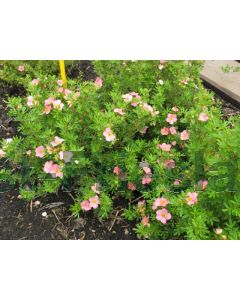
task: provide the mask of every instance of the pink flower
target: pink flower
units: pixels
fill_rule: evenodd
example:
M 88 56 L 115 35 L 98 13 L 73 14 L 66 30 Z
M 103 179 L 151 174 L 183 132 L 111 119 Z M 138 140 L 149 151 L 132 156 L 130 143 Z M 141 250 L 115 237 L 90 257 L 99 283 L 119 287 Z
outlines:
M 45 114 L 49 114 L 51 112 L 52 108 L 52 106 L 48 105 L 47 104 L 44 108 L 43 114 L 44 113 Z
M 151 168 L 150 168 L 146 166 L 145 167 L 144 165 L 143 170 L 145 173 L 145 174 L 149 175 L 152 174 Z
M 64 92 L 64 88 L 63 87 L 60 87 L 56 90 L 60 93 L 63 93 Z
M 145 200 L 141 200 L 143 201 L 139 201 L 137 204 L 138 208 L 140 208 L 144 206 L 145 206 Z
M 25 68 L 24 69 L 24 65 L 20 65 L 18 68 L 18 71 L 23 72 Z
M 163 144 L 159 144 L 158 147 L 162 149 L 164 151 L 169 152 L 171 149 L 172 145 L 171 144 L 161 143 Z
M 182 180 L 176 179 L 175 179 L 173 184 L 176 186 L 180 185 L 181 181 Z
M 133 96 L 130 94 L 124 94 L 126 95 L 122 95 L 122 97 L 124 100 L 124 102 L 128 103 L 132 101 Z
M 134 183 L 130 182 L 128 182 L 127 186 L 129 190 L 133 191 L 136 190 L 136 185 Z
M 169 128 L 165 127 L 164 126 L 161 130 L 161 134 L 165 136 L 167 136 L 169 133 Z
M 31 81 L 32 85 L 38 85 L 40 81 L 39 79 L 34 79 Z
M 156 219 L 163 223 L 164 224 L 166 224 L 168 220 L 172 219 L 171 218 L 171 214 L 168 211 L 168 210 L 164 208 L 165 209 L 163 209 L 156 211 Z
M 186 199 L 188 205 L 193 205 L 197 203 L 198 199 L 197 200 L 198 194 L 199 193 L 193 192 L 188 192 Z
M 152 179 L 148 176 L 144 176 L 142 179 L 142 183 L 143 185 L 147 185 L 151 183 Z
M 97 195 L 89 199 L 90 207 L 96 209 L 99 205 L 100 203 L 99 198 Z
M 131 92 L 130 95 L 138 99 L 140 98 L 140 97 L 139 93 L 133 92 Z
M 117 175 L 118 176 L 121 174 L 122 170 L 117 166 L 115 166 L 113 170 L 113 173 Z
M 43 158 L 45 155 L 45 150 L 44 146 L 40 146 L 35 149 L 36 157 L 38 157 Z
M 32 96 L 28 96 L 27 99 L 27 106 L 31 107 L 30 108 L 34 106 L 34 101 Z
M 124 110 L 122 109 L 120 109 L 116 108 L 115 107 L 114 112 L 120 115 L 124 115 L 126 113 L 122 111 Z
M 83 211 L 87 211 L 91 210 L 90 202 L 87 200 L 86 200 L 82 202 L 81 203 L 80 205 Z
M 183 140 L 188 140 L 190 135 L 187 130 L 185 130 L 181 132 L 180 135 L 180 139 Z
M 169 201 L 165 198 L 162 197 L 160 198 L 155 199 L 154 203 L 153 201 L 152 209 L 155 210 L 159 207 L 163 207 L 167 206 L 168 203 L 169 205 Z
M 148 127 L 144 127 L 144 128 L 140 130 L 141 135 L 142 134 L 146 134 Z
M 53 176 L 54 178 L 55 176 L 58 177 L 63 178 L 62 168 L 57 164 L 53 164 L 51 168 L 50 172 Z
M 133 102 L 132 101 L 131 106 L 136 107 L 138 106 L 139 102 Z
M 46 100 L 45 101 L 45 106 L 51 105 L 53 103 L 54 99 L 54 98 L 51 97 Z
M 0 159 L 4 157 L 5 157 L 6 153 L 7 152 L 4 152 L 1 148 L 0 150 Z
M 172 125 L 173 124 L 177 121 L 177 115 L 175 114 L 168 114 L 167 118 L 166 119 L 167 122 Z
M 116 138 L 116 136 L 110 128 L 106 128 L 103 133 L 104 138 L 105 136 L 106 141 L 110 141 L 110 142 L 115 140 Z
M 170 144 L 172 144 L 172 146 L 176 146 L 176 141 L 174 141 Z
M 64 92 L 65 95 L 67 96 L 72 93 L 72 91 L 68 89 L 65 89 Z
M 183 80 L 180 80 L 181 83 L 185 85 L 187 85 L 190 79 L 191 78 L 187 78 Z
M 100 184 L 99 183 L 95 183 L 95 184 L 91 186 L 92 191 L 97 194 L 100 194 Z
M 141 222 L 143 225 L 144 226 L 149 227 L 150 226 L 149 221 L 149 216 L 144 216 L 141 221 Z
M 177 132 L 175 127 L 171 126 L 169 129 L 170 133 L 173 135 L 175 135 Z
M 167 169 L 171 169 L 175 168 L 175 161 L 173 160 L 166 160 L 164 163 L 165 168 Z
M 53 163 L 53 161 L 47 161 L 46 163 L 45 161 L 44 168 L 45 169 L 43 169 L 45 173 L 50 173 L 52 169 Z
M 63 80 L 57 80 L 57 82 L 58 86 L 62 87 L 63 85 Z
M 55 147 L 61 144 L 62 142 L 63 144 L 64 139 L 61 138 L 57 136 L 55 136 L 54 141 L 51 142 L 51 144 L 54 148 Z
M 201 112 L 198 119 L 199 120 L 203 122 L 206 122 L 208 120 L 208 116 L 203 112 Z
M 177 112 L 180 110 L 178 108 L 174 106 L 173 108 L 172 106 L 172 111 Z
M 62 100 L 54 100 L 53 103 L 53 107 L 56 109 L 62 110 L 64 106 L 64 104 L 60 101 Z
M 200 180 L 198 183 L 198 185 L 202 188 L 200 189 L 205 190 L 208 184 L 208 181 L 206 180 Z
M 95 83 L 94 81 L 95 86 L 99 88 L 102 87 L 103 83 L 102 79 L 99 77 L 98 76 L 95 80 Z

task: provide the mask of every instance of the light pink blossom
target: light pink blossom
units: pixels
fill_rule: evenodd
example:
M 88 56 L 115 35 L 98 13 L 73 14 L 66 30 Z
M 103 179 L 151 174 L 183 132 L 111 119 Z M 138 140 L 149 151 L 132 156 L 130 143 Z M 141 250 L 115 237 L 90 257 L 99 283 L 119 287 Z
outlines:
M 57 82 L 58 86 L 62 87 L 63 85 L 63 80 L 57 80 Z
M 103 133 L 104 138 L 105 136 L 106 141 L 112 142 L 112 141 L 116 140 L 116 136 L 111 129 L 112 128 L 106 128 Z
M 47 161 L 46 163 L 45 161 L 44 168 L 45 169 L 43 169 L 45 173 L 50 173 L 52 169 L 53 163 L 53 161 Z
M 96 196 L 92 197 L 89 199 L 90 207 L 94 209 L 96 209 L 99 205 L 100 203 L 99 198 L 96 194 Z
M 59 155 L 60 160 L 64 160 L 65 163 L 66 161 L 66 163 L 71 161 L 72 157 L 73 157 L 73 153 L 69 151 L 61 151 L 60 150 Z
M 161 130 L 161 134 L 164 136 L 170 135 L 169 134 L 169 128 L 165 127 L 164 126 Z
M 166 207 L 169 203 L 168 199 L 167 199 L 163 197 L 155 199 L 154 203 L 153 201 L 152 209 L 155 210 L 159 207 Z
M 67 96 L 72 93 L 72 91 L 68 89 L 65 89 L 64 92 L 65 95 Z
M 145 167 L 144 165 L 143 170 L 145 173 L 145 174 L 149 175 L 152 174 L 151 168 L 146 166 Z
M 47 115 L 48 114 L 51 112 L 52 108 L 52 106 L 48 105 L 47 104 L 44 108 L 44 109 L 43 113 Z
M 98 76 L 95 80 L 95 83 L 94 81 L 95 86 L 99 88 L 102 87 L 103 83 L 102 79 L 99 77 Z
M 63 143 L 64 139 L 61 138 L 57 136 L 55 136 L 54 141 L 51 142 L 51 144 L 54 148 L 55 147 Z
M 170 133 L 173 135 L 175 135 L 177 132 L 175 127 L 171 126 L 169 129 Z
M 4 152 L 1 148 L 0 150 L 0 159 L 4 157 L 5 157 L 6 153 L 7 152 Z
M 51 105 L 55 99 L 51 97 L 45 100 L 45 106 Z
M 168 114 L 167 118 L 166 119 L 167 122 L 172 125 L 173 124 L 177 121 L 177 115 L 175 114 Z
M 141 200 L 140 202 L 139 200 L 137 204 L 138 208 L 144 207 L 142 206 L 145 206 L 145 200 Z
M 28 105 L 31 109 L 34 105 L 34 103 L 33 96 L 28 96 L 27 99 L 27 107 Z
M 170 144 L 173 146 L 176 146 L 176 141 L 174 141 Z
M 132 101 L 133 97 L 131 94 L 124 94 L 126 95 L 122 95 L 122 97 L 124 100 L 124 102 L 128 103 Z
M 202 190 L 205 190 L 208 184 L 208 181 L 206 180 L 200 180 L 198 183 L 198 184 Z
M 133 102 L 132 101 L 131 106 L 136 107 L 139 105 L 139 102 Z
M 140 130 L 140 133 L 144 135 L 145 134 L 146 134 L 148 127 L 144 127 L 144 128 Z
M 164 151 L 169 152 L 171 149 L 172 145 L 171 144 L 161 143 L 163 144 L 158 144 L 158 147 L 162 149 Z
M 168 220 L 172 219 L 171 218 L 171 214 L 168 211 L 168 210 L 164 208 L 165 209 L 163 209 L 156 211 L 156 219 L 163 223 L 164 224 L 166 224 Z
M 177 112 L 180 110 L 175 106 L 173 108 L 172 106 L 172 111 Z
M 198 193 L 194 192 L 188 192 L 186 198 L 187 204 L 189 205 L 193 205 L 197 203 L 198 199 L 197 196 L 198 198 Z
M 133 191 L 136 190 L 136 185 L 134 183 L 130 182 L 128 182 L 127 186 L 129 190 Z
M 120 168 L 117 166 L 115 166 L 113 170 L 113 173 L 117 175 L 118 177 L 120 175 L 122 171 L 121 168 Z
M 32 85 L 38 85 L 40 81 L 39 79 L 34 79 L 31 81 Z
M 175 161 L 171 159 L 172 160 L 166 160 L 164 163 L 165 168 L 167 169 L 171 169 L 175 168 Z
M 44 146 L 40 146 L 35 149 L 36 157 L 38 157 L 43 158 L 45 155 L 45 150 Z
M 97 194 L 100 194 L 100 184 L 98 183 L 94 183 L 91 187 L 92 191 Z
M 149 216 L 144 216 L 141 221 L 141 222 L 143 225 L 144 226 L 149 227 L 150 226 L 149 221 Z
M 55 176 L 58 177 L 63 178 L 63 176 L 62 167 L 61 167 L 57 164 L 53 164 L 51 168 L 50 172 L 55 178 Z
M 203 112 L 201 112 L 198 119 L 199 120 L 203 122 L 206 122 L 208 120 L 208 116 Z
M 173 185 L 177 186 L 180 185 L 181 181 L 182 180 L 176 179 L 175 178 Z
M 25 68 L 24 69 L 24 65 L 20 65 L 18 68 L 18 71 L 23 72 Z
M 82 202 L 81 201 L 80 205 L 83 211 L 87 211 L 91 210 L 90 202 L 87 200 L 86 200 Z
M 63 87 L 60 87 L 56 90 L 60 93 L 63 93 L 64 92 L 64 88 Z
M 144 176 L 142 179 L 142 183 L 143 185 L 147 185 L 151 183 L 152 179 L 148 176 Z
M 131 92 L 130 95 L 138 99 L 140 98 L 140 97 L 139 93 L 135 92 Z
M 126 113 L 122 110 L 124 109 L 119 108 L 121 109 L 118 108 L 116 108 L 115 107 L 114 112 L 120 115 L 124 115 Z
M 53 103 L 53 107 L 56 109 L 62 110 L 64 106 L 64 104 L 60 101 L 62 100 L 54 100 Z
M 180 139 L 183 140 L 188 140 L 190 135 L 188 131 L 186 130 L 185 130 L 181 132 L 180 135 Z

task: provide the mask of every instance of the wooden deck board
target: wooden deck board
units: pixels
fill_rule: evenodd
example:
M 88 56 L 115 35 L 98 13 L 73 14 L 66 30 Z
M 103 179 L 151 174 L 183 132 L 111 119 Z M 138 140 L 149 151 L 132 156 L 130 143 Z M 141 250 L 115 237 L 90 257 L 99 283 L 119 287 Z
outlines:
M 212 61 L 206 61 L 203 69 L 201 73 L 201 79 L 211 88 L 222 95 L 227 97 L 230 102 L 231 100 L 233 104 L 240 107 L 240 72 L 233 72 L 225 73 L 222 69 L 223 66 L 228 65 L 232 67 L 240 67 L 240 63 L 236 61 L 224 60 L 214 60 Z

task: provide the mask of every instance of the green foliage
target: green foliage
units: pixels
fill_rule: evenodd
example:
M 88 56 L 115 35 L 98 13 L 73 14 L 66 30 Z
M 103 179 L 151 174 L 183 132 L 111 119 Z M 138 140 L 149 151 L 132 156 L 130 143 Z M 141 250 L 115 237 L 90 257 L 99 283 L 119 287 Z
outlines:
M 95 73 L 102 78 L 103 83 L 84 82 L 80 80 L 68 80 L 68 89 L 64 91 L 55 74 L 40 68 L 38 84 L 31 83 L 36 74 L 26 72 L 24 84 L 27 90 L 26 98 L 17 97 L 8 99 L 9 113 L 19 124 L 19 133 L 10 143 L 5 140 L 1 142 L 3 154 L 10 162 L 9 170 L 1 171 L 5 178 L 9 178 L 12 173 L 20 186 L 20 195 L 27 200 L 54 192 L 63 187 L 75 193 L 75 202 L 70 209 L 76 217 L 92 209 L 101 219 L 107 218 L 113 208 L 115 199 L 120 197 L 130 204 L 123 214 L 126 219 L 136 223 L 136 231 L 139 236 L 150 239 L 239 239 L 240 194 L 239 190 L 240 172 L 240 158 L 239 143 L 240 129 L 239 118 L 233 118 L 226 121 L 222 120 L 220 105 L 213 105 L 212 94 L 205 90 L 200 81 L 199 74 L 202 65 L 202 61 L 167 61 L 115 61 L 94 61 Z M 154 207 L 158 198 L 164 199 L 168 202 Z M 51 173 L 47 171 L 46 164 L 50 164 Z M 53 173 L 51 162 L 56 166 Z M 36 155 L 41 149 L 43 154 Z M 136 203 L 135 198 L 142 199 Z

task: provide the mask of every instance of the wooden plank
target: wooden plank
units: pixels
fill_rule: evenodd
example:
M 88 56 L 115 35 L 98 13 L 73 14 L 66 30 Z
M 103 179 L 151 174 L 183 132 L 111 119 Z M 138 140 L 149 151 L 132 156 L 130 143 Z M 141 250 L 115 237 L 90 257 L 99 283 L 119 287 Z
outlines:
M 224 60 L 215 60 L 211 61 L 205 61 L 204 67 L 201 73 L 201 78 L 208 87 L 209 87 L 231 102 L 236 106 L 240 107 L 240 72 L 234 72 L 224 73 L 221 67 L 228 65 L 232 67 L 240 67 L 240 63 L 236 61 Z

